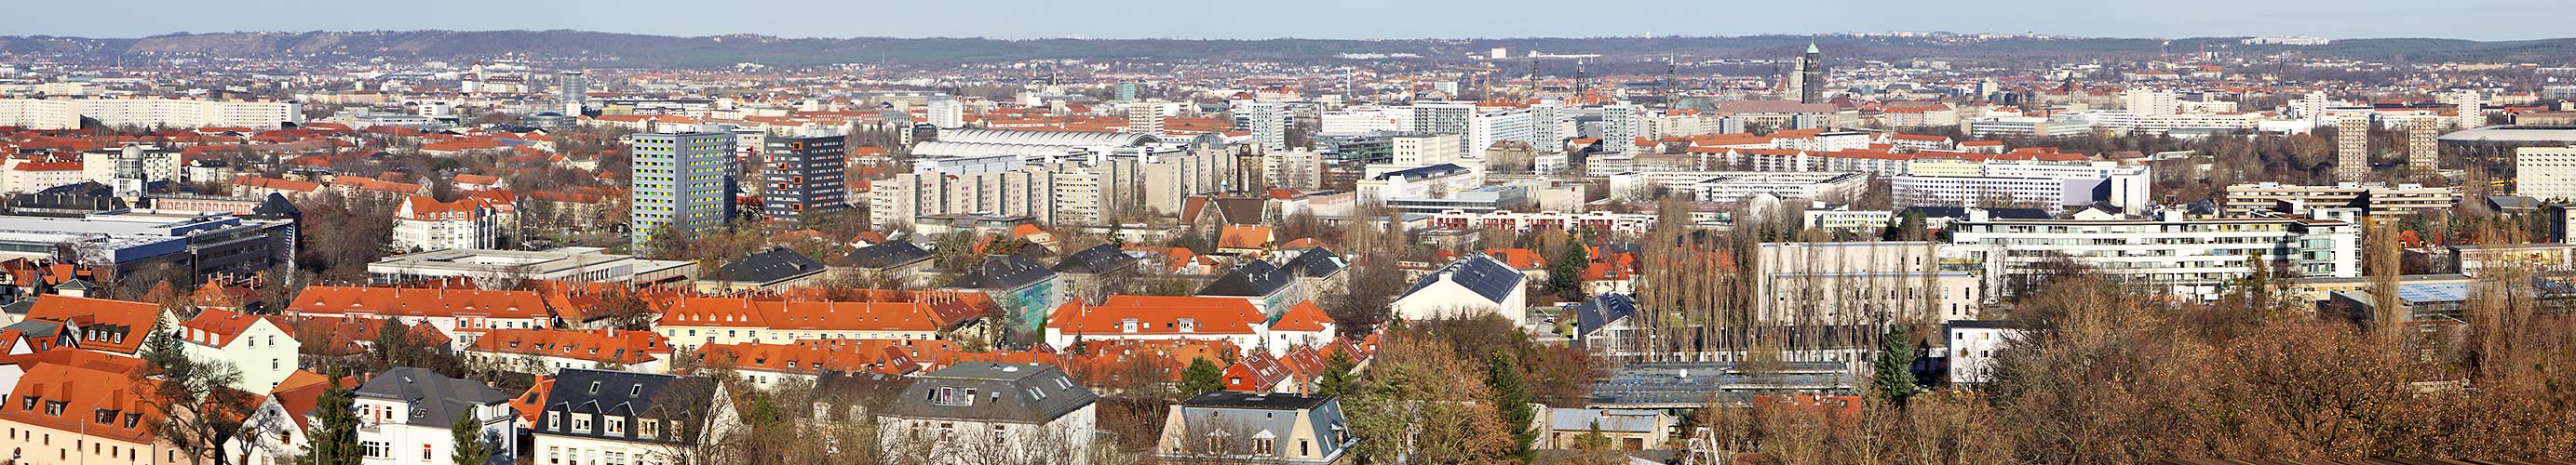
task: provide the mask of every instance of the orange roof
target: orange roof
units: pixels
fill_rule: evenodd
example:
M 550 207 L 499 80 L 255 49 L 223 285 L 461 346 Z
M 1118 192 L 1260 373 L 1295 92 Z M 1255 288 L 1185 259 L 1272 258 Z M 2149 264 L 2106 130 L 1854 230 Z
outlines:
M 1098 306 L 1087 306 L 1079 299 L 1059 306 L 1047 321 L 1047 327 L 1068 334 L 1139 334 L 1158 335 L 1203 334 L 1217 335 L 1253 333 L 1254 326 L 1267 321 L 1267 317 L 1246 299 L 1225 297 L 1157 296 L 1114 295 Z M 1192 321 L 1194 327 L 1184 332 L 1179 323 L 1184 319 Z M 1137 324 L 1133 328 L 1124 325 L 1131 320 Z
M 31 367 L 20 379 L 9 399 L 42 402 L 46 409 L 0 408 L 0 420 L 134 443 L 149 444 L 156 442 L 156 430 L 163 418 L 148 400 L 159 382 L 151 379 L 138 379 L 125 374 L 64 365 L 47 364 Z M 107 421 L 99 421 L 103 415 Z
M 38 299 L 25 318 L 69 323 L 81 329 L 81 348 L 126 354 L 134 354 L 149 333 L 155 331 L 161 312 L 156 304 L 56 295 L 47 295 Z M 105 330 L 109 332 L 90 334 L 94 330 Z M 122 333 L 113 332 L 119 328 L 123 329 Z
M 894 331 L 927 332 L 944 330 L 980 315 L 988 300 L 965 298 L 967 293 L 937 293 L 914 298 L 909 301 L 856 302 L 755 300 L 747 298 L 692 297 L 683 299 L 660 317 L 657 326 L 730 327 L 826 331 Z
M 818 374 L 828 372 L 854 373 L 863 371 L 897 375 L 915 372 L 923 368 L 919 358 L 923 348 L 928 348 L 932 357 L 956 351 L 955 342 L 937 340 L 837 339 L 798 340 L 795 344 L 712 344 L 700 347 L 695 355 L 703 362 L 726 363 L 737 369 L 787 373 Z
M 222 347 L 230 344 L 232 339 L 239 336 L 253 326 L 267 320 L 261 317 L 249 315 L 221 309 L 208 308 L 200 311 L 198 315 L 180 325 L 188 330 L 185 339 L 212 347 Z M 284 329 L 284 325 L 279 325 L 280 330 Z
M 479 218 L 484 209 L 490 205 L 478 198 L 466 198 L 451 202 L 440 202 L 431 197 L 415 195 L 406 198 L 396 216 L 401 219 L 439 221 L 462 220 L 472 220 Z
M 492 353 L 567 358 L 607 363 L 636 364 L 659 360 L 659 355 L 669 355 L 673 351 L 661 335 L 648 331 L 590 330 L 579 331 L 531 329 L 497 329 L 476 340 L 468 350 Z
M 519 412 L 519 417 L 524 421 L 532 422 L 537 421 L 546 402 L 546 398 L 551 391 L 556 381 L 552 376 L 539 375 L 528 391 L 512 399 L 510 403 L 513 409 Z
M 1263 249 L 1265 244 L 1272 242 L 1274 238 L 1272 229 L 1267 226 L 1227 225 L 1221 228 L 1217 247 L 1221 248 L 1244 249 Z
M 1547 267 L 1546 260 L 1535 251 L 1523 248 L 1514 248 L 1510 249 L 1486 249 L 1486 254 L 1516 269 L 1528 270 Z
M 428 318 L 465 316 L 508 319 L 530 319 L 551 317 L 539 293 L 532 291 L 442 289 L 413 289 L 380 287 L 308 286 L 298 295 L 285 310 L 288 314 L 319 316 L 390 316 Z
M 1310 300 L 1300 302 L 1292 306 L 1270 325 L 1270 329 L 1274 331 L 1322 331 L 1327 329 L 1326 325 L 1333 324 L 1333 319 Z

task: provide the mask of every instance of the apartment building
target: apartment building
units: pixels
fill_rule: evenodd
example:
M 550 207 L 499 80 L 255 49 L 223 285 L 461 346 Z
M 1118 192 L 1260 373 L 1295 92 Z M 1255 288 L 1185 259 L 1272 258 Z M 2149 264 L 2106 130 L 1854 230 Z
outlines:
M 632 147 L 632 245 L 635 250 L 647 250 L 656 236 L 668 232 L 691 234 L 722 226 L 732 219 L 735 175 L 734 136 L 720 131 L 690 133 L 645 133 L 628 136 Z
M 2348 222 L 2294 217 L 2212 219 L 2183 219 L 2179 212 L 2163 212 L 2146 219 L 1996 219 L 1972 209 L 1970 219 L 1950 223 L 1951 242 L 1944 246 L 1945 265 L 1982 271 L 1989 295 L 1997 295 L 2050 277 L 2045 262 L 2061 257 L 2072 259 L 2134 285 L 2145 286 L 2186 299 L 2214 302 L 2227 284 L 2246 275 L 2255 266 L 2276 266 L 2297 277 L 2353 277 L 2359 274 L 2358 227 Z
M 800 220 L 808 210 L 816 212 L 846 208 L 844 178 L 847 156 L 844 137 L 837 135 L 810 137 L 769 137 L 765 138 L 764 180 L 768 184 L 762 192 L 765 215 L 772 220 Z
M 394 227 L 390 245 L 397 249 L 415 251 L 454 249 L 492 249 L 496 247 L 500 233 L 499 215 L 493 206 L 481 199 L 467 198 L 451 202 L 441 202 L 426 196 L 408 196 L 395 210 Z
M 2326 207 L 2360 207 L 2365 215 L 2406 214 L 2429 211 L 2447 211 L 2457 204 L 2460 195 L 2454 187 L 2428 187 L 2417 184 L 2359 183 L 2340 183 L 2330 186 L 2296 185 L 2264 182 L 2229 185 L 2224 190 L 2223 210 L 2229 214 L 2243 214 L 2248 212 L 2278 210 L 2284 205 L 2298 205 L 2293 211 Z
M 260 129 L 278 129 L 285 123 L 303 123 L 304 119 L 300 101 L 237 101 L 167 98 L 105 98 L 101 99 L 0 99 L 0 126 L 14 126 L 42 130 L 77 129 L 83 117 L 92 118 L 109 127 L 158 127 L 191 128 L 209 126 L 245 127 Z

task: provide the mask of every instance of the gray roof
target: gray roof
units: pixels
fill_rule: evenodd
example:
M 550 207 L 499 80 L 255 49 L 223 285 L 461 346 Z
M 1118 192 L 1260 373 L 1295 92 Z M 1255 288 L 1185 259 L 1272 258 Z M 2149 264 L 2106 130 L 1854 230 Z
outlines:
M 1188 437 L 1206 437 L 1215 434 L 1244 439 L 1268 436 L 1276 449 L 1268 452 L 1273 456 L 1288 457 L 1295 446 L 1289 439 L 1300 429 L 1312 432 L 1316 437 L 1319 456 L 1327 458 L 1310 463 L 1329 463 L 1357 440 L 1348 434 L 1347 420 L 1337 400 L 1329 396 L 1304 396 L 1292 394 L 1216 391 L 1199 395 L 1183 401 L 1177 406 Z M 1307 412 L 1307 425 L 1298 425 L 1296 412 Z
M 1476 255 L 1452 263 L 1418 281 L 1413 287 L 1404 292 L 1402 296 L 1409 296 L 1437 282 L 1444 281 L 1455 282 L 1492 302 L 1504 302 L 1512 292 L 1521 288 L 1527 277 L 1521 272 L 1488 256 Z
M 634 421 L 619 435 L 608 435 L 599 425 L 604 417 L 640 418 L 679 421 L 685 425 L 697 422 L 707 413 L 716 394 L 714 383 L 705 378 L 581 369 L 565 369 L 558 374 L 536 428 L 539 434 L 583 437 L 613 440 L 638 440 Z M 562 431 L 548 430 L 544 418 L 584 414 L 592 418 L 594 426 L 588 433 L 571 430 L 569 420 Z M 662 441 L 688 441 L 666 429 Z
M 882 414 L 909 419 L 944 419 L 1035 424 L 1049 422 L 1094 403 L 1099 396 L 1073 380 L 1055 366 L 1036 364 L 1006 364 L 986 362 L 965 362 L 917 377 L 907 389 L 883 410 Z M 943 397 L 951 401 L 938 402 Z
M 1080 250 L 1066 256 L 1057 263 L 1051 270 L 1058 273 L 1102 274 L 1131 267 L 1138 261 L 1116 245 L 1104 244 Z
M 872 269 L 884 269 L 893 268 L 929 260 L 934 257 L 932 253 L 908 241 L 895 240 L 860 248 L 851 254 L 852 262 L 858 267 Z
M 497 405 L 508 402 L 513 396 L 476 381 L 449 378 L 427 369 L 408 367 L 396 367 L 376 376 L 354 392 L 359 398 L 384 399 L 407 403 L 412 415 L 404 420 L 405 424 L 444 428 L 454 424 L 458 418 L 472 412 L 475 407 Z
M 1549 413 L 1550 417 L 1549 427 L 1558 431 L 1587 431 L 1596 426 L 1604 432 L 1647 433 L 1655 431 L 1657 419 L 1655 411 L 1645 410 L 1610 410 L 1563 408 L 1552 408 Z
M 714 280 L 760 283 L 776 282 L 824 271 L 825 265 L 786 248 L 776 248 L 730 261 L 713 276 Z
M 1470 171 L 1458 164 L 1444 164 L 1425 166 L 1383 173 L 1370 179 L 1385 180 L 1400 177 L 1408 179 L 1424 179 L 1434 177 L 1446 176 Z
M 961 275 L 951 283 L 951 287 L 982 289 L 1016 289 L 1055 277 L 1055 273 L 1027 257 L 1016 255 L 989 256 L 978 266 Z
M 1302 251 L 1280 266 L 1300 278 L 1327 278 L 1337 273 L 1348 264 L 1345 259 L 1324 248 L 1313 248 Z
M 1269 295 L 1295 283 L 1294 275 L 1264 260 L 1248 260 L 1247 262 L 1232 268 L 1199 290 L 1195 295 L 1208 296 L 1258 297 Z
M 1574 308 L 1578 339 L 1583 335 L 1588 335 L 1602 327 L 1635 314 L 1637 309 L 1634 298 L 1630 294 L 1620 293 L 1604 293 Z
M 1137 146 L 1161 142 L 1158 136 L 1140 133 L 1037 130 L 973 129 L 948 129 L 939 131 L 937 138 L 939 142 L 1005 144 L 1079 146 Z

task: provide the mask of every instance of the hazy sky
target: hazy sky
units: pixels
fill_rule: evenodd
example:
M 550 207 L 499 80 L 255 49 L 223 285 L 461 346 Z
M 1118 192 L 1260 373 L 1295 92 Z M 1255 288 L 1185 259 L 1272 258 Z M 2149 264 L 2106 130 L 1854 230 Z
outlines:
M 748 33 L 791 37 L 926 36 L 1020 38 L 1065 37 L 1112 38 L 1450 38 L 1672 35 L 1723 36 L 1786 33 L 1915 31 L 2000 32 L 2116 37 L 2304 35 L 2338 38 L 2381 37 L 2438 37 L 2489 40 L 2576 36 L 2576 32 L 2515 18 L 2576 18 L 2575 0 L 1821 0 L 1297 0 L 1293 1 L 1165 0 L 744 0 L 722 1 L 622 0 L 442 0 L 425 2 L 374 0 L 114 0 L 12 2 L 0 23 L 0 35 L 60 35 L 94 37 L 134 37 L 175 32 L 456 29 L 572 29 L 685 36 Z

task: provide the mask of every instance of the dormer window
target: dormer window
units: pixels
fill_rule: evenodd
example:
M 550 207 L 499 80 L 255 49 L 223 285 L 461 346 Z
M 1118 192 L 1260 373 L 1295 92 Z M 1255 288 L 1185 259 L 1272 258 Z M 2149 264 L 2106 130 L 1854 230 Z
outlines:
M 631 397 L 641 397 L 641 384 L 631 385 L 629 395 Z
M 592 395 L 597 395 L 602 383 L 599 381 L 592 381 L 588 387 L 587 394 Z

